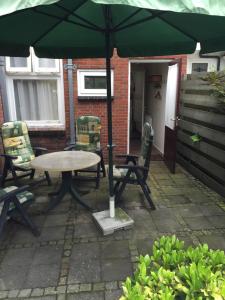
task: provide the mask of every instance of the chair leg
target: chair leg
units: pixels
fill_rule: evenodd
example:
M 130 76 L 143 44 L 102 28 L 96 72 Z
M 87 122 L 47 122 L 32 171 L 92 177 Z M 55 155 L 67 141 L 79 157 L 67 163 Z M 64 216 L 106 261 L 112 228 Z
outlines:
M 97 167 L 97 171 L 96 174 L 97 172 L 96 177 L 96 189 L 98 189 L 100 184 L 100 177 L 101 167 L 101 163 L 98 163 Z
M 19 186 L 18 179 L 18 177 L 14 168 L 11 169 L 11 170 L 15 185 L 18 186 Z
M 10 201 L 5 201 L 3 207 L 0 217 L 0 236 L 3 230 L 4 224 L 6 223 L 7 219 L 7 213 L 9 209 Z
M 33 179 L 35 174 L 35 169 L 32 169 L 30 176 L 30 179 Z
M 45 173 L 45 175 L 48 185 L 51 186 L 52 184 L 52 182 L 48 171 L 43 172 Z
M 149 188 L 145 186 L 147 186 L 146 182 L 145 184 L 142 179 L 141 179 L 139 174 L 138 173 L 137 171 L 136 173 L 136 177 L 137 175 L 138 182 L 141 187 L 146 198 L 149 203 L 150 206 L 152 210 L 155 210 L 156 209 L 154 204 L 152 200 L 149 192 L 148 191 Z
M 103 153 L 101 149 L 100 153 L 101 161 L 100 162 L 101 166 L 101 170 L 103 174 L 103 177 L 106 177 L 106 171 L 104 162 Z
M 128 180 L 131 174 L 131 170 L 128 170 L 126 175 L 121 183 L 120 187 L 118 187 L 117 193 L 115 195 L 115 201 L 116 203 L 120 202 L 120 199 L 125 188 L 127 183 L 128 183 Z
M 6 178 L 7 178 L 8 170 L 6 163 L 6 161 L 4 164 L 2 176 L 1 181 L 1 187 L 3 188 L 4 187 Z
M 35 236 L 39 236 L 40 234 L 39 230 L 38 229 L 31 219 L 28 215 L 27 213 L 19 201 L 15 196 L 13 199 L 13 201 L 15 205 L 15 206 L 20 213 L 22 217 L 26 223 L 30 228 L 32 232 Z

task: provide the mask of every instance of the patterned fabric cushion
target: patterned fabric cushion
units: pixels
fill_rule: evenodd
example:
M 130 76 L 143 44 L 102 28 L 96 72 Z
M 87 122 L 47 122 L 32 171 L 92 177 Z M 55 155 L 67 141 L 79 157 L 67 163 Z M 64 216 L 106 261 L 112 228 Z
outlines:
M 95 116 L 80 116 L 77 120 L 77 128 L 76 135 L 77 133 L 76 149 L 79 150 L 93 151 L 100 148 L 100 135 L 101 125 L 100 118 Z
M 119 168 L 115 168 L 115 166 L 113 166 L 113 176 L 116 180 L 117 178 L 119 179 L 124 178 L 126 175 L 128 170 L 127 169 Z M 131 179 L 136 179 L 136 177 L 135 173 L 132 172 L 130 176 Z M 108 171 L 108 168 L 107 169 Z
M 25 203 L 25 202 L 33 200 L 33 195 L 32 193 L 28 191 L 23 191 L 25 192 L 22 192 L 17 195 L 17 199 L 19 200 L 21 204 Z M 18 188 L 15 186 L 10 186 L 3 189 L 0 189 L 0 198 L 4 195 Z M 10 203 L 10 206 L 9 211 L 10 211 L 16 208 L 15 207 L 13 203 Z M 0 215 L 3 207 L 3 205 L 4 204 L 2 201 L 0 204 Z
M 13 164 L 20 166 L 28 166 L 29 162 L 35 158 L 35 156 L 31 146 L 29 137 L 28 133 L 28 129 L 26 123 L 21 121 L 15 121 L 13 122 L 8 122 L 3 124 L 1 128 L 2 134 L 3 143 L 5 152 L 5 154 L 17 156 L 17 159 L 13 160 Z

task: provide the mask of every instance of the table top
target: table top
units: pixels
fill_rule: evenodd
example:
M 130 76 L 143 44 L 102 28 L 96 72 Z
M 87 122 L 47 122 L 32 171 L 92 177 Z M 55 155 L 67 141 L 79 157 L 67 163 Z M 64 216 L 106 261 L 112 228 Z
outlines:
M 74 171 L 84 169 L 91 167 L 99 163 L 100 161 L 100 157 L 96 154 L 91 152 L 85 151 L 60 151 L 37 156 L 31 163 L 31 167 L 35 169 L 47 171 L 61 171 L 59 172 Z

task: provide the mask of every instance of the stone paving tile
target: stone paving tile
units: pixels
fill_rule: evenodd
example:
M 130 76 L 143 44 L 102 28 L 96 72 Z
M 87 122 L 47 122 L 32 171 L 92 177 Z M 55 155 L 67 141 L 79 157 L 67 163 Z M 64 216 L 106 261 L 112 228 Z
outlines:
M 128 241 L 109 241 L 101 243 L 101 254 L 103 259 L 118 258 L 124 258 L 129 257 L 130 253 L 129 252 L 129 248 Z
M 224 216 L 224 211 L 216 205 L 210 205 L 204 206 L 206 205 L 201 205 L 200 208 L 201 210 L 205 217 L 206 216 L 217 216 L 221 215 Z
M 104 300 L 104 293 L 102 292 L 92 292 L 90 293 L 82 293 L 72 294 L 68 295 L 67 299 L 70 300 Z
M 185 223 L 189 226 L 190 229 L 195 230 L 210 229 L 214 228 L 214 226 L 206 217 L 202 216 L 198 217 L 185 217 L 184 219 Z
M 102 280 L 105 281 L 122 280 L 126 279 L 127 276 L 131 276 L 132 274 L 132 268 L 130 260 L 125 258 L 120 258 L 122 259 L 106 259 L 102 261 Z
M 21 266 L 10 266 L 0 267 L 0 291 L 3 290 L 7 290 L 22 289 L 24 286 L 24 284 L 29 268 L 28 266 L 23 266 L 19 265 Z
M 32 262 L 35 250 L 34 248 L 28 248 L 24 249 L 12 249 L 8 250 L 8 251 L 4 257 L 2 262 L 1 265 L 3 267 L 11 266 L 13 267 L 26 266 L 30 266 L 30 265 Z
M 56 214 L 52 215 L 48 215 L 44 223 L 44 227 L 61 226 L 65 225 L 68 217 L 68 214 Z
M 49 264 L 47 265 L 54 264 L 58 264 L 61 258 L 63 249 L 62 246 L 54 245 L 53 246 L 49 246 L 41 247 L 40 249 L 36 249 L 32 263 L 32 265 Z
M 113 290 L 109 291 L 106 291 L 105 294 L 105 300 L 118 300 L 122 294 L 122 291 L 120 290 Z
M 199 236 L 198 238 L 201 243 L 207 243 L 210 248 L 215 249 L 215 250 L 220 249 L 225 251 L 225 235 L 215 234 L 211 235 Z
M 30 270 L 29 270 L 27 278 L 24 285 L 27 288 L 33 288 L 55 286 L 57 283 L 59 275 L 60 267 L 60 261 L 58 264 L 54 264 L 48 265 L 50 264 L 42 265 L 35 265 L 31 266 Z
M 138 253 L 143 255 L 150 254 L 148 255 L 152 254 L 152 248 L 154 241 L 154 239 L 153 238 L 149 238 L 147 239 L 140 239 L 136 240 L 137 247 Z
M 186 206 L 178 207 L 177 210 L 182 217 L 199 217 L 204 215 L 204 214 L 203 210 L 202 210 L 200 205 L 195 205 L 193 206 Z
M 65 226 L 58 226 L 57 229 L 57 231 L 55 227 L 44 227 L 42 228 L 40 237 L 37 239 L 40 241 L 44 241 L 59 240 L 64 239 L 65 231 Z
M 215 228 L 225 228 L 225 216 L 210 216 L 212 217 L 207 217 L 207 218 L 211 224 L 213 224 L 214 227 L 215 225 Z

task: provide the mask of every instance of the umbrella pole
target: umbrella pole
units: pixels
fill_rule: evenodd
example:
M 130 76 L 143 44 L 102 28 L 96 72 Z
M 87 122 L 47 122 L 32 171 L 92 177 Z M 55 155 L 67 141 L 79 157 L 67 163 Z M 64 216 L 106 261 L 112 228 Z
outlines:
M 111 69 L 110 48 L 110 34 L 109 30 L 106 30 L 105 36 L 106 50 L 106 69 L 107 91 L 107 108 L 108 130 L 108 160 L 109 166 L 108 171 L 109 189 L 109 193 L 110 197 L 109 202 L 110 206 L 109 207 L 110 217 L 113 218 L 115 217 L 115 199 L 114 195 L 113 178 L 113 154 L 112 133 L 112 108 L 111 87 Z

